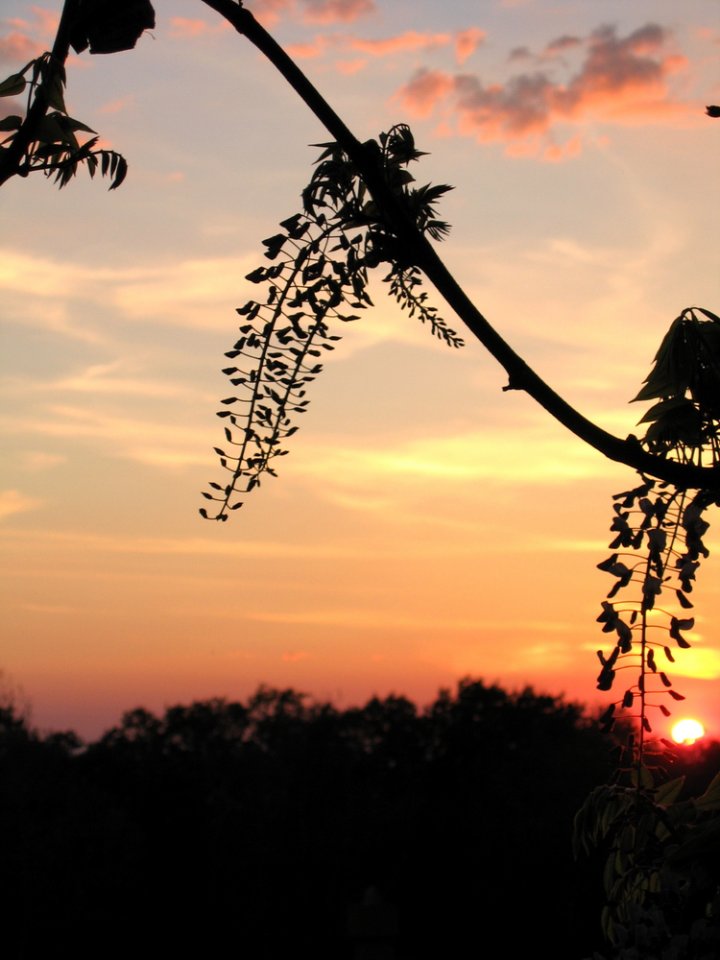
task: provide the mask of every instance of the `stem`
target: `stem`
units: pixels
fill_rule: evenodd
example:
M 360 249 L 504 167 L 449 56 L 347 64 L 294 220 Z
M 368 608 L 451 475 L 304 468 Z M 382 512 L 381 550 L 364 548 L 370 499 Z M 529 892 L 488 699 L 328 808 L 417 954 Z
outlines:
M 642 769 L 644 765 L 645 737 L 645 726 L 647 714 L 646 692 L 647 668 L 647 647 L 648 643 L 647 636 L 647 607 L 643 600 L 641 611 L 641 638 L 640 661 L 640 680 L 639 684 L 640 708 L 639 741 L 637 751 L 636 767 L 637 775 L 637 791 L 642 788 Z M 650 575 L 650 561 L 649 556 L 646 563 L 646 577 Z
M 618 438 L 588 420 L 561 397 L 519 356 L 490 324 L 464 292 L 410 216 L 402 201 L 386 184 L 375 151 L 361 144 L 298 67 L 249 12 L 233 0 L 202 0 L 227 20 L 265 55 L 293 88 L 351 159 L 379 207 L 383 209 L 412 261 L 422 269 L 441 295 L 475 336 L 507 372 L 510 381 L 505 389 L 524 390 L 562 425 L 609 459 L 623 463 L 636 470 L 684 488 L 720 489 L 720 466 L 701 467 L 646 452 L 636 437 Z

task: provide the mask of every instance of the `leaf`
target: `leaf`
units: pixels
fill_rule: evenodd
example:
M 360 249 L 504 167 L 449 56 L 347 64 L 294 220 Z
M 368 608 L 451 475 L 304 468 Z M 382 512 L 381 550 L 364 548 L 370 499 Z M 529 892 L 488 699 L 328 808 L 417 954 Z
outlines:
M 112 181 L 109 190 L 117 189 L 123 183 L 126 178 L 128 170 L 128 166 L 127 162 L 123 156 L 113 151 L 101 151 L 104 160 L 107 154 L 111 155 L 110 170 Z
M 268 259 L 272 260 L 276 258 L 288 238 L 288 234 L 281 233 L 273 236 L 262 241 L 264 246 L 268 247 L 265 255 Z
M 66 127 L 73 131 L 78 131 L 87 132 L 92 134 L 96 134 L 96 131 L 83 123 L 68 116 L 67 115 L 64 119 Z
M 677 798 L 681 792 L 685 782 L 685 776 L 680 776 L 658 787 L 656 791 L 654 799 L 656 803 L 667 806 L 673 803 Z
M 15 115 L 9 115 L 0 120 L 0 131 L 7 131 L 16 130 L 20 128 L 22 124 L 22 117 Z
M 676 589 L 676 596 L 679 603 L 682 608 L 687 609 L 692 609 L 694 605 L 686 596 L 684 592 L 680 589 Z
M 265 267 L 258 267 L 253 271 L 245 276 L 245 279 L 253 283 L 259 283 L 266 279 L 267 272 Z
M 20 95 L 25 89 L 27 82 L 21 74 L 12 74 L 0 83 L 0 97 L 8 97 Z
M 702 307 L 698 307 L 694 309 L 697 309 L 702 313 L 710 320 L 716 323 L 720 324 L 720 317 L 719 317 L 708 309 Z
M 707 811 L 720 809 L 720 772 L 713 779 L 703 794 L 694 800 L 694 805 L 701 810 Z
M 662 400 L 652 406 L 637 423 L 651 422 L 662 418 L 669 414 L 675 414 L 679 412 L 686 413 L 695 409 L 691 401 L 683 397 L 670 397 L 672 398 Z
M 673 616 L 671 619 L 671 625 L 669 631 L 670 637 L 675 640 L 678 646 L 686 649 L 692 645 L 681 635 L 680 631 L 692 629 L 694 625 L 694 618 L 680 619 Z

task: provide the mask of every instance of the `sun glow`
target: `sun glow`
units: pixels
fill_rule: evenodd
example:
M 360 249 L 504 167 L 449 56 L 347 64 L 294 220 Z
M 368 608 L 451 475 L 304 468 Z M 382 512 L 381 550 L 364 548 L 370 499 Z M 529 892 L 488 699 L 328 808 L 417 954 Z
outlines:
M 704 736 L 705 731 L 703 725 L 695 719 L 685 718 L 675 723 L 672 729 L 672 736 L 675 742 L 681 744 L 689 745 L 694 743 L 699 739 Z

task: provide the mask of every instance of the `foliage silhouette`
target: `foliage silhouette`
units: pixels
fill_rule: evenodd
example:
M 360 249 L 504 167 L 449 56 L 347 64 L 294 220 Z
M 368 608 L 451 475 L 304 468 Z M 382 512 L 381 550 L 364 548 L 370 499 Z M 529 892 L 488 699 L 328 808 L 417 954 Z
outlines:
M 399 241 L 387 219 L 371 198 L 348 156 L 334 144 L 324 144 L 312 178 L 303 193 L 303 212 L 281 222 L 282 231 L 264 240 L 265 256 L 274 265 L 257 267 L 245 279 L 267 286 L 264 304 L 252 299 L 237 311 L 244 320 L 240 337 L 226 357 L 243 365 L 223 369 L 233 386 L 244 388 L 244 396 L 230 396 L 221 402 L 228 408 L 217 414 L 226 420 L 225 437 L 231 452 L 217 447 L 221 466 L 233 475 L 228 485 L 213 483 L 203 497 L 220 505 L 211 515 L 205 507 L 199 512 L 207 519 L 225 520 L 243 501 L 232 501 L 237 492 L 247 493 L 260 484 L 261 474 L 277 475 L 271 462 L 288 452 L 280 445 L 298 430 L 291 417 L 306 412 L 306 388 L 322 370 L 321 358 L 339 338 L 333 325 L 358 320 L 357 311 L 373 305 L 367 292 L 368 269 L 387 262 L 389 271 L 384 279 L 401 307 L 428 324 L 433 334 L 452 347 L 461 347 L 462 341 L 426 301 L 417 267 L 404 259 Z M 414 179 L 406 167 L 422 155 L 415 147 L 411 130 L 400 124 L 379 137 L 379 160 L 389 187 L 408 204 L 419 230 L 441 240 L 449 226 L 435 216 L 435 204 L 449 189 L 448 185 L 413 187 Z M 233 412 L 238 403 L 241 413 Z
M 717 952 L 720 942 L 717 858 L 700 856 L 701 840 L 713 841 L 720 829 L 720 773 L 699 797 L 676 800 L 684 785 L 681 777 L 669 782 L 665 773 L 673 745 L 663 738 L 653 738 L 652 712 L 670 716 L 669 702 L 684 700 L 666 673 L 679 651 L 692 646 L 684 634 L 694 627 L 691 595 L 700 563 L 709 553 L 704 541 L 709 526 L 704 514 L 720 501 L 716 489 L 685 490 L 641 475 L 641 485 L 615 496 L 611 555 L 597 566 L 615 578 L 598 618 L 604 632 L 617 636 L 610 654 L 598 651 L 601 666 L 597 688 L 611 691 L 621 671 L 630 671 L 622 697 L 611 704 L 602 719 L 609 728 L 618 716 L 634 720 L 637 727 L 628 734 L 616 781 L 592 792 L 575 821 L 575 850 L 605 847 L 603 931 L 615 957 L 624 960 L 655 956 L 702 957 Z M 707 309 L 685 309 L 672 324 L 657 353 L 654 365 L 635 401 L 656 401 L 641 420 L 648 424 L 643 444 L 683 463 L 720 462 L 720 318 Z
M 322 369 L 317 359 L 336 337 L 328 323 L 355 319 L 339 310 L 345 301 L 355 310 L 370 304 L 365 289 L 367 269 L 387 262 L 390 293 L 450 345 L 460 344 L 418 288 L 423 274 L 508 373 L 508 389 L 525 390 L 555 418 L 593 448 L 639 472 L 641 485 L 616 497 L 611 556 L 599 565 L 616 578 L 598 620 L 617 640 L 608 656 L 601 651 L 600 689 L 611 690 L 618 670 L 630 665 L 638 677 L 606 714 L 608 721 L 623 711 L 639 722 L 626 763 L 633 787 L 617 783 L 591 796 L 579 820 L 578 846 L 607 838 L 611 879 L 605 929 L 619 956 L 655 949 L 655 938 L 687 937 L 672 910 L 693 923 L 693 910 L 665 902 L 664 879 L 655 890 L 658 858 L 667 860 L 664 840 L 685 843 L 685 832 L 715 832 L 715 799 L 676 809 L 673 792 L 656 784 L 650 708 L 668 712 L 659 695 L 680 699 L 657 656 L 673 662 L 675 649 L 689 646 L 682 632 L 693 628 L 689 595 L 700 559 L 706 556 L 704 511 L 719 501 L 720 319 L 706 308 L 688 308 L 675 320 L 656 357 L 655 368 L 637 398 L 656 401 L 642 420 L 649 424 L 644 438 L 618 439 L 590 422 L 564 401 L 522 361 L 468 299 L 430 245 L 448 231 L 433 209 L 447 186 L 414 188 L 406 166 L 420 156 L 408 128 L 400 127 L 362 145 L 246 8 L 232 0 L 204 0 L 267 56 L 332 135 L 304 197 L 303 213 L 282 222 L 283 232 L 265 240 L 266 256 L 276 264 L 256 270 L 249 279 L 269 284 L 264 304 L 252 301 L 238 311 L 248 319 L 230 356 L 244 364 L 225 371 L 244 394 L 223 401 L 228 406 L 240 403 L 242 414 L 223 410 L 230 453 L 218 449 L 222 464 L 232 475 L 228 485 L 212 484 L 206 499 L 218 504 L 212 518 L 224 520 L 238 505 L 233 495 L 251 490 L 282 451 L 281 445 L 296 429 L 289 416 L 306 408 L 305 388 Z M 30 88 L 26 116 L 5 119 L 6 140 L 0 146 L 0 182 L 41 169 L 63 187 L 84 163 L 92 174 L 99 168 L 117 187 L 128 169 L 122 156 L 97 149 L 97 138 L 80 143 L 76 135 L 93 131 L 67 115 L 63 99 L 64 65 L 70 44 L 97 53 L 128 49 L 155 18 L 148 0 L 137 0 L 122 7 L 107 0 L 66 0 L 54 49 L 0 85 L 0 96 Z M 173 750 L 159 734 L 158 719 L 138 710 L 101 747 L 138 757 L 141 746 L 164 759 L 180 757 L 187 733 L 201 717 L 177 715 Z M 276 713 L 248 733 L 258 771 L 274 748 L 257 738 L 260 730 L 276 735 Z M 290 697 L 282 712 L 284 737 L 303 737 L 303 703 Z M 225 749 L 212 739 L 218 704 L 199 711 L 204 721 L 203 750 Z M 413 725 L 414 710 L 398 700 L 390 710 L 397 735 Z M 657 604 L 664 589 L 673 590 L 679 615 Z M 654 925 L 645 944 L 638 939 L 650 916 Z M 668 838 L 658 836 L 659 823 L 668 829 Z M 325 711 L 324 722 L 333 724 L 332 711 Z M 235 721 L 242 726 L 248 718 L 239 712 Z M 670 869 L 670 886 L 681 882 Z M 640 592 L 628 600 L 626 590 Z
M 343 709 L 313 701 L 294 691 L 262 688 L 242 703 L 217 699 L 170 707 L 161 715 L 135 708 L 96 742 L 79 750 L 70 743 L 41 737 L 21 723 L 21 735 L 0 732 L 0 831 L 5 865 L 1 894 L 12 906 L 3 929 L 9 957 L 40 957 L 68 942 L 79 960 L 97 955 L 98 936 L 113 955 L 160 950 L 181 955 L 234 952 L 269 960 L 292 954 L 339 960 L 353 956 L 346 911 L 373 885 L 398 914 L 397 959 L 460 955 L 477 948 L 479 928 L 489 940 L 501 938 L 509 953 L 522 956 L 542 940 L 553 943 L 555 957 L 575 959 L 594 943 L 597 906 L 591 877 L 578 876 L 570 854 L 570 819 L 581 798 L 609 772 L 608 741 L 576 705 L 526 690 L 514 693 L 466 679 L 422 710 L 402 696 L 371 699 L 365 706 Z M 525 923 L 512 923 L 520 904 Z

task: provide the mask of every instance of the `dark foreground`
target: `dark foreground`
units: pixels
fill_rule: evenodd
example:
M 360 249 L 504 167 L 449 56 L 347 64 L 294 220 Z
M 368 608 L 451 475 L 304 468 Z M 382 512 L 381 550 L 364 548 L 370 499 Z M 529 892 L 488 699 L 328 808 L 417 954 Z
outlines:
M 214 700 L 170 708 L 161 718 L 138 708 L 96 743 L 80 747 L 74 734 L 36 735 L 9 707 L 0 711 L 0 831 L 3 958 L 41 958 L 180 957 L 341 960 L 495 957 L 524 957 L 552 950 L 554 960 L 587 957 L 598 942 L 599 864 L 573 862 L 570 841 L 573 816 L 590 789 L 611 776 L 611 746 L 576 705 L 528 691 L 516 694 L 465 680 L 454 694 L 443 693 L 423 712 L 406 699 L 392 697 L 348 710 L 308 703 L 295 692 L 260 689 L 246 704 Z

